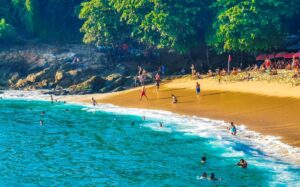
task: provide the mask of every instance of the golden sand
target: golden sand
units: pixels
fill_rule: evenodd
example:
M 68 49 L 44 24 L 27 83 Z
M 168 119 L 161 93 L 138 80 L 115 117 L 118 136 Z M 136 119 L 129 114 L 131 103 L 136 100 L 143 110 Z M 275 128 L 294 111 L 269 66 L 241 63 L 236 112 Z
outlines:
M 292 87 L 291 85 L 270 83 L 256 82 L 221 83 L 211 79 L 203 79 L 198 81 L 201 85 L 201 93 L 198 97 L 195 92 L 195 81 L 186 78 L 182 78 L 163 83 L 158 93 L 154 86 L 147 86 L 148 102 L 145 98 L 139 102 L 141 88 L 137 88 L 120 92 L 108 94 L 99 94 L 79 96 L 69 96 L 63 100 L 78 102 L 90 102 L 91 97 L 94 97 L 98 103 L 109 103 L 125 107 L 165 110 L 181 114 L 190 115 L 228 121 L 232 121 L 237 124 L 244 124 L 250 129 L 266 135 L 282 136 L 282 141 L 291 145 L 300 147 L 300 87 Z M 175 94 L 178 98 L 178 104 L 171 104 L 171 94 Z

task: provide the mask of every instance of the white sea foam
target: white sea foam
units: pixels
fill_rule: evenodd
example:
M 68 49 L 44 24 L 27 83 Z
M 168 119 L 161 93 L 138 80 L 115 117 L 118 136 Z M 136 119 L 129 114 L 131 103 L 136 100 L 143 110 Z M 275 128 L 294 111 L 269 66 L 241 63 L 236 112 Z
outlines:
M 253 148 L 250 152 L 255 156 L 259 155 L 260 150 L 261 151 L 268 156 L 289 162 L 300 164 L 300 148 L 290 146 L 280 141 L 280 137 L 269 136 L 263 135 L 257 132 L 249 130 L 245 125 L 237 125 L 237 136 L 233 136 L 228 133 L 227 128 L 229 124 L 223 121 L 217 120 L 213 120 L 206 118 L 202 118 L 195 116 L 189 116 L 181 115 L 166 111 L 118 107 L 110 104 L 100 104 L 95 107 L 85 105 L 81 103 L 76 103 L 80 105 L 86 106 L 83 110 L 90 112 L 102 111 L 106 112 L 115 113 L 121 115 L 135 115 L 144 116 L 148 119 L 155 119 L 163 122 L 164 128 L 159 127 L 159 124 L 145 124 L 142 126 L 158 131 L 162 131 L 170 133 L 175 130 L 187 135 L 193 135 L 205 138 L 211 138 L 210 143 L 213 146 L 226 148 L 230 151 L 222 156 L 224 157 L 231 156 L 242 156 L 244 155 L 243 151 L 234 151 L 232 148 L 236 142 L 240 142 Z M 0 92 L 0 97 L 5 98 L 16 98 L 40 100 L 50 100 L 49 95 L 42 95 L 40 91 L 6 91 L 3 93 Z
M 44 95 L 42 90 L 40 91 L 21 91 L 15 90 L 1 91 L 0 89 L 0 97 L 4 98 L 13 99 L 19 99 L 36 100 L 50 100 L 50 96 L 48 95 Z
M 95 107 L 88 107 L 83 109 L 89 112 L 97 110 L 113 113 L 116 113 L 120 115 L 135 115 L 144 116 L 148 119 L 156 119 L 163 122 L 163 123 L 174 127 L 177 132 L 182 132 L 189 135 L 196 135 L 205 138 L 213 138 L 210 142 L 213 146 L 228 148 L 229 152 L 235 141 L 236 142 L 240 142 L 252 148 L 253 155 L 259 155 L 260 150 L 265 155 L 285 161 L 300 164 L 300 148 L 290 146 L 280 141 L 280 137 L 264 135 L 254 131 L 249 130 L 245 125 L 238 125 L 237 127 L 238 131 L 237 136 L 231 136 L 227 129 L 229 124 L 223 121 L 218 120 L 214 120 L 192 116 L 179 115 L 168 111 L 152 110 L 120 107 L 109 104 L 101 104 Z M 236 151 L 232 150 L 232 156 L 238 156 L 242 157 L 244 155 L 243 151 Z M 144 126 L 146 126 L 156 130 L 163 131 L 158 125 L 149 124 Z M 223 156 L 230 156 L 230 152 Z M 168 132 L 172 132 L 172 130 L 168 130 Z

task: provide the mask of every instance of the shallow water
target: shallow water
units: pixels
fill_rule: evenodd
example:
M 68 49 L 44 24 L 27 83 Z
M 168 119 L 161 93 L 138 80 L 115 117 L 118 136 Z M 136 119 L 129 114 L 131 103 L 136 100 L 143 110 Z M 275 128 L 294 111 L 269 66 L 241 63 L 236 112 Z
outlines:
M 241 142 L 207 134 L 198 134 L 190 133 L 174 122 L 164 120 L 164 128 L 159 127 L 159 119 L 147 117 L 145 121 L 138 115 L 128 115 L 99 111 L 83 106 L 64 104 L 60 103 L 52 104 L 48 102 L 38 101 L 12 100 L 0 100 L 0 186 L 66 186 L 198 186 L 209 186 L 213 185 L 228 186 L 295 186 L 300 185 L 300 168 L 268 156 L 262 151 Z M 222 180 L 216 181 L 200 180 L 196 178 L 203 172 L 213 173 Z M 245 159 L 250 163 L 248 169 L 242 169 L 235 166 L 241 157 Z M 200 164 L 200 159 L 203 154 L 208 158 L 207 164 Z M 44 125 L 40 127 L 39 120 L 44 120 Z M 40 115 L 40 111 L 45 111 L 45 116 Z M 130 124 L 135 121 L 134 127 Z

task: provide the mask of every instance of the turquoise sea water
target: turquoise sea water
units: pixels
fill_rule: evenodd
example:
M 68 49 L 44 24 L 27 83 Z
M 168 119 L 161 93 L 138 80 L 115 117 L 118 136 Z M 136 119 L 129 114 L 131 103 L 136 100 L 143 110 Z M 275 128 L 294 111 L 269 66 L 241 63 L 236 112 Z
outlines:
M 84 106 L 59 103 L 52 104 L 48 102 L 40 101 L 12 100 L 0 100 L 0 186 L 300 186 L 300 168 L 266 156 L 263 152 L 245 144 L 234 141 L 229 141 L 224 144 L 224 140 L 220 140 L 216 137 L 203 136 L 177 131 L 177 126 L 171 122 L 164 121 L 164 128 L 159 128 L 159 119 L 147 118 L 143 121 L 140 115 L 123 115 L 107 112 L 90 110 Z M 197 178 L 202 172 L 213 173 L 222 180 L 218 181 L 201 180 Z M 247 159 L 249 165 L 248 169 L 241 169 L 235 165 L 241 158 Z M 200 159 L 203 154 L 207 157 L 207 163 L 201 164 Z M 39 120 L 44 120 L 44 125 L 40 126 Z M 45 111 L 45 115 L 40 115 L 41 111 Z M 130 124 L 134 122 L 134 127 Z

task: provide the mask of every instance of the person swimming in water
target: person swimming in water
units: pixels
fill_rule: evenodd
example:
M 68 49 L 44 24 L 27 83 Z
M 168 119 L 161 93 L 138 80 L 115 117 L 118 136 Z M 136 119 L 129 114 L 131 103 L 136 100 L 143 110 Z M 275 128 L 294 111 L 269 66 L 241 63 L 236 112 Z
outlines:
M 40 126 L 43 126 L 44 122 L 43 120 L 40 120 Z
M 207 157 L 203 156 L 201 158 L 201 163 L 206 163 L 206 158 Z
M 41 115 L 44 116 L 45 114 L 44 110 L 43 112 L 42 110 Z
M 65 109 L 66 112 L 69 112 L 69 109 Z
M 207 179 L 207 175 L 208 176 L 206 172 L 203 172 L 200 178 L 201 179 Z
M 163 124 L 161 122 L 159 123 L 160 127 L 163 127 Z
M 146 117 L 144 116 L 143 115 L 142 120 L 146 120 Z
M 237 164 L 237 166 L 242 167 L 240 168 L 245 168 L 246 169 L 248 165 L 246 161 L 244 159 L 240 159 L 240 160 Z
M 209 180 L 214 181 L 221 180 L 221 178 L 215 178 L 215 174 L 213 173 L 211 173 Z
M 231 123 L 231 127 L 230 125 L 229 131 L 232 135 L 236 135 L 237 131 L 236 127 L 232 121 Z
M 135 123 L 133 122 L 131 124 L 133 127 Z

